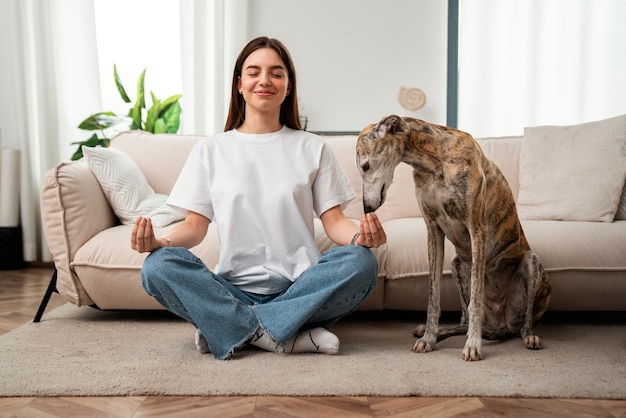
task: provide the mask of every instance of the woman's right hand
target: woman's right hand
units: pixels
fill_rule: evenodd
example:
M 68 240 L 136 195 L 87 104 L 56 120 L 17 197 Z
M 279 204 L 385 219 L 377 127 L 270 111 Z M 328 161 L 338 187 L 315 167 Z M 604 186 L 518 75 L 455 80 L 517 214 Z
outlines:
M 161 241 L 156 238 L 150 218 L 138 217 L 131 233 L 130 240 L 131 248 L 139 253 L 150 252 L 162 247 Z

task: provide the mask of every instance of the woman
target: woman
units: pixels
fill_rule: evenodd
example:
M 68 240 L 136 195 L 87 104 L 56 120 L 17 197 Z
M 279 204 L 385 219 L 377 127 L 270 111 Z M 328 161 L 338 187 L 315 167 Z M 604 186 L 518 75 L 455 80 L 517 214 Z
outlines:
M 342 209 L 355 195 L 328 145 L 319 137 L 301 130 L 298 113 L 295 69 L 288 51 L 278 40 L 262 37 L 250 41 L 241 52 L 235 64 L 229 113 L 224 133 L 208 137 L 193 148 L 168 199 L 169 204 L 187 211 L 186 218 L 165 237 L 156 237 L 149 218 L 138 218 L 131 234 L 131 247 L 138 252 L 151 252 L 141 269 L 144 289 L 167 309 L 190 322 L 197 328 L 195 338 L 198 351 L 212 353 L 218 359 L 229 359 L 236 349 L 246 344 L 281 353 L 312 352 L 335 354 L 339 348 L 339 339 L 327 329 L 340 318 L 356 310 L 372 291 L 376 283 L 378 268 L 376 257 L 367 249 L 386 243 L 385 233 L 375 214 L 364 215 L 359 226 L 345 217 Z M 211 222 L 216 222 L 220 239 L 220 260 L 212 272 L 188 250 L 202 241 Z M 338 246 L 320 256 L 314 240 L 313 212 L 318 214 L 328 235 Z

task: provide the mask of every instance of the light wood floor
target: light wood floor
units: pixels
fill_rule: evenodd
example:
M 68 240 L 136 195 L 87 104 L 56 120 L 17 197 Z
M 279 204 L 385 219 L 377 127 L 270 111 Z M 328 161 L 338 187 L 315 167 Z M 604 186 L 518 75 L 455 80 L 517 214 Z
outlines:
M 626 417 L 626 401 L 565 399 L 465 398 L 432 398 L 410 397 L 395 398 L 381 397 L 323 397 L 319 398 L 259 396 L 241 397 L 202 397 L 144 396 L 138 397 L 46 397 L 0 398 L 0 417 L 174 417 L 338 417 L 454 417 L 458 416 L 475 417 Z M 0 271 L 0 336 L 32 320 L 49 281 L 53 267 L 37 266 L 13 271 Z M 47 310 L 65 303 L 61 296 L 54 294 Z

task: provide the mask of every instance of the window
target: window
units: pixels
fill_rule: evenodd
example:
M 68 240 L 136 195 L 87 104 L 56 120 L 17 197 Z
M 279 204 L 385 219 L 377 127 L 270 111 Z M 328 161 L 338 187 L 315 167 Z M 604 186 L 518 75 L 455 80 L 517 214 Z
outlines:
M 623 114 L 626 107 L 626 27 L 623 22 L 626 11 L 626 3 L 619 0 L 594 1 L 588 0 L 531 0 L 522 2 L 515 0 L 473 0 L 461 2 L 460 19 L 458 127 L 477 136 L 522 135 L 524 127 L 538 125 L 569 125 L 612 117 Z
M 121 100 L 115 85 L 113 75 L 113 65 L 116 64 L 119 75 L 131 100 L 135 103 L 137 80 L 141 72 L 147 67 L 145 82 L 147 104 L 151 104 L 150 90 L 160 99 L 164 99 L 172 95 L 182 93 L 179 4 L 178 0 L 94 0 L 96 31 L 102 99 L 102 109 L 125 114 L 129 106 Z

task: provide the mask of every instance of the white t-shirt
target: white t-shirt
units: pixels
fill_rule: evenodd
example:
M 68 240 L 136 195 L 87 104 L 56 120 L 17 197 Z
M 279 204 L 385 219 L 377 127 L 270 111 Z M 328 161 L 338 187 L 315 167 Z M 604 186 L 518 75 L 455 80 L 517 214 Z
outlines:
M 220 242 L 220 258 L 214 272 L 230 281 L 245 291 L 260 294 L 275 294 L 285 289 L 321 257 L 315 243 L 313 221 L 314 212 L 319 215 L 337 205 L 344 207 L 356 196 L 328 144 L 320 136 L 284 127 L 277 132 L 258 135 L 244 134 L 234 130 L 208 137 L 194 146 L 168 199 L 170 205 L 204 215 L 217 225 Z

